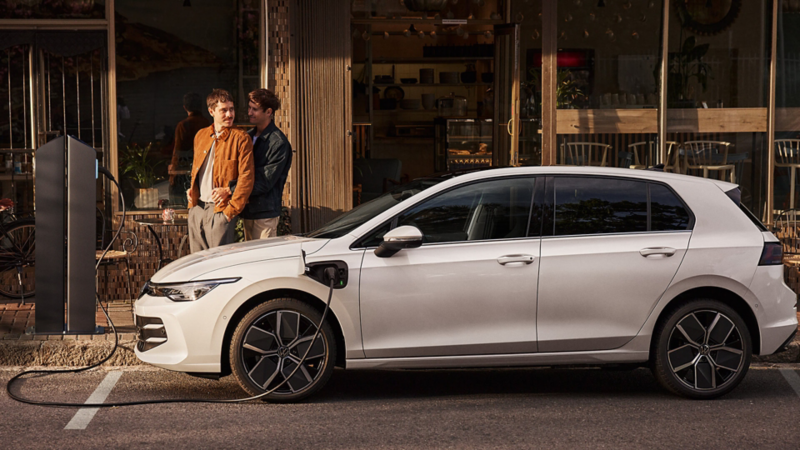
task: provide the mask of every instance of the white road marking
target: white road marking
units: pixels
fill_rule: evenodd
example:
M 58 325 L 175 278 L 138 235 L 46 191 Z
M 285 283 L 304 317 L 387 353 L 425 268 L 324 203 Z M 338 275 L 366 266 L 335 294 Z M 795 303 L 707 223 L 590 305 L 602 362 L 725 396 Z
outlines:
M 89 404 L 94 403 L 103 403 L 121 376 L 123 372 L 119 371 L 111 371 L 107 375 L 85 403 Z M 86 428 L 99 409 L 100 408 L 81 408 L 76 413 L 69 423 L 65 426 L 65 430 L 73 429 L 82 430 Z
M 794 390 L 799 397 L 800 395 L 800 377 L 795 370 L 791 369 L 780 369 L 781 374 L 782 374 L 789 384 Z

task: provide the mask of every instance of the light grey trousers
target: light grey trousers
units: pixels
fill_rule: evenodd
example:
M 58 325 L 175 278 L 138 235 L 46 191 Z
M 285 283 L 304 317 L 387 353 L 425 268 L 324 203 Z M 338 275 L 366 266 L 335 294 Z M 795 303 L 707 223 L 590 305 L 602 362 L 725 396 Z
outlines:
M 234 242 L 235 220 L 228 221 L 223 213 L 214 213 L 214 202 L 208 202 L 203 206 L 194 206 L 189 210 L 188 221 L 190 252 L 193 253 L 222 245 L 228 244 Z

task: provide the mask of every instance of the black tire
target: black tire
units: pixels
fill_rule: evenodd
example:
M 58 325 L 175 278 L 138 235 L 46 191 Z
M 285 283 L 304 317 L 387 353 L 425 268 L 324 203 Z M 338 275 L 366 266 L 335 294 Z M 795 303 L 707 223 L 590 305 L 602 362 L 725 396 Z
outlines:
M 0 233 L 0 295 L 14 299 L 26 299 L 35 295 L 35 221 L 31 219 L 22 219 L 4 225 L 6 233 Z M 18 275 L 22 275 L 22 287 L 19 283 Z
M 304 302 L 291 298 L 279 298 L 262 303 L 246 314 L 237 326 L 233 334 L 229 353 L 232 372 L 243 389 L 253 397 L 276 387 L 290 375 L 306 351 L 321 319 L 321 312 Z M 332 374 L 336 359 L 336 341 L 331 327 L 326 321 L 304 364 L 294 375 L 274 392 L 264 397 L 267 402 L 295 402 L 306 398 L 318 391 L 326 384 Z
M 752 355 L 752 339 L 745 322 L 735 310 L 722 302 L 710 299 L 695 299 L 673 310 L 659 323 L 654 331 L 654 342 L 652 371 L 661 385 L 672 393 L 694 399 L 712 399 L 728 393 L 740 383 L 747 373 Z

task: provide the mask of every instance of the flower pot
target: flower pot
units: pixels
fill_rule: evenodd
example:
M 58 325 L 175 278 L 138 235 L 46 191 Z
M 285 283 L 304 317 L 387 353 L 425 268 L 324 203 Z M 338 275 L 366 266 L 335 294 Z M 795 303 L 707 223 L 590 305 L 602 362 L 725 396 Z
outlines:
M 158 189 L 152 188 L 148 188 L 144 189 L 138 189 L 137 194 L 134 200 L 134 204 L 137 208 L 142 209 L 158 209 L 158 204 L 159 194 Z

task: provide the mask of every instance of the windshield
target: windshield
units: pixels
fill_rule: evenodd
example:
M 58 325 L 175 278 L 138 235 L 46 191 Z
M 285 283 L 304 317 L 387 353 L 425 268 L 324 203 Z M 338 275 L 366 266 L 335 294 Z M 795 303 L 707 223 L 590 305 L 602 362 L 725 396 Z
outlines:
M 360 226 L 367 221 L 403 201 L 422 191 L 443 181 L 443 178 L 427 178 L 416 180 L 392 190 L 345 213 L 318 229 L 310 233 L 307 237 L 328 239 L 341 237 Z

